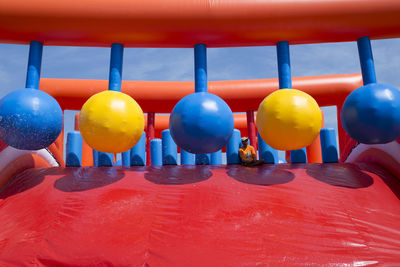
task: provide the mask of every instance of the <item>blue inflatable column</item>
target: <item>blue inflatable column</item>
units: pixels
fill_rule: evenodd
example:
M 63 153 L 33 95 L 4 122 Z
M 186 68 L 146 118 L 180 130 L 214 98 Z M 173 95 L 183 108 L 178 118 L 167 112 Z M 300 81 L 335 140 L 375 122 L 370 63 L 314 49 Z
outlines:
M 338 161 L 338 151 L 336 139 L 335 130 L 332 128 L 325 128 L 320 131 L 321 148 L 322 152 L 322 158 L 324 163 L 337 163 Z
M 202 44 L 196 44 L 194 48 L 195 60 L 194 58 L 195 66 L 195 92 L 207 92 L 207 60 L 206 49 L 206 45 Z
M 117 43 L 113 43 L 111 47 L 110 67 L 109 74 L 109 90 L 116 91 L 121 91 L 122 75 L 123 54 L 124 48 L 122 44 Z
M 301 148 L 303 149 L 295 150 L 290 151 L 290 155 L 291 163 L 307 163 L 307 157 L 306 148 Z
M 220 149 L 219 151 L 212 153 L 211 154 L 211 165 L 218 165 L 222 164 L 222 152 Z
M 41 68 L 42 56 L 43 50 L 43 46 L 41 42 L 35 41 L 31 41 L 30 44 L 28 63 L 27 75 L 26 79 L 26 83 L 25 88 L 38 89 L 39 87 L 40 76 Z
M 279 85 L 279 89 L 292 89 L 292 84 L 291 69 L 290 62 L 289 41 L 282 41 L 278 42 L 276 48 L 277 48 L 278 70 Z M 290 152 L 291 162 L 294 163 L 306 163 L 307 159 L 306 152 L 306 148 L 301 148 L 303 149 L 292 151 Z
M 376 76 L 374 63 L 371 45 L 370 38 L 366 36 L 367 37 L 362 37 L 357 40 L 357 43 L 361 68 L 364 86 L 365 85 L 372 83 L 376 83 Z
M 186 151 L 181 148 L 181 165 L 195 165 L 195 154 L 191 153 Z
M 131 150 L 127 150 L 129 151 L 126 151 L 122 153 L 121 152 L 122 162 L 122 166 L 125 167 L 129 167 L 131 166 L 130 159 Z
M 211 161 L 211 154 L 196 154 L 195 157 L 195 161 L 196 165 L 209 165 Z
M 177 165 L 177 146 L 171 136 L 170 131 L 169 129 L 162 131 L 162 157 L 163 165 Z
M 112 167 L 113 165 L 114 158 L 114 154 L 113 153 L 99 152 L 98 153 L 98 166 L 101 167 Z
M 144 166 L 146 163 L 146 135 L 144 131 L 141 138 L 138 142 L 130 151 L 130 165 L 133 166 Z
M 82 146 L 83 140 L 81 135 L 79 131 L 72 131 L 67 134 L 66 153 L 66 166 L 69 167 L 79 167 L 81 166 L 82 158 Z
M 160 166 L 162 166 L 162 143 L 161 139 L 154 139 L 150 141 L 150 147 L 151 161 L 151 165 Z
M 111 46 L 110 66 L 109 75 L 109 85 L 108 89 L 114 91 L 121 92 L 122 73 L 123 51 L 124 48 L 122 44 L 114 43 Z M 113 162 L 114 156 L 112 153 L 107 153 L 98 151 L 98 166 L 113 166 Z M 125 157 L 129 154 L 125 154 L 125 156 L 123 156 L 124 166 L 128 165 L 128 159 Z
M 239 164 L 241 163 L 238 152 L 239 152 L 239 148 L 241 143 L 241 135 L 239 130 L 235 129 L 234 129 L 231 137 L 226 147 L 227 164 Z
M 278 42 L 276 47 L 277 49 L 278 72 L 279 84 L 279 89 L 291 89 L 292 87 L 291 69 L 290 62 L 289 43 L 286 41 L 280 41 L 282 42 Z
M 278 151 L 272 148 L 263 140 L 259 134 L 258 132 L 257 134 L 258 142 L 259 158 L 264 160 L 264 163 L 268 163 L 275 164 L 279 163 L 278 152 Z
M 99 166 L 98 161 L 99 152 L 93 149 L 92 151 L 93 153 L 93 166 L 97 167 Z

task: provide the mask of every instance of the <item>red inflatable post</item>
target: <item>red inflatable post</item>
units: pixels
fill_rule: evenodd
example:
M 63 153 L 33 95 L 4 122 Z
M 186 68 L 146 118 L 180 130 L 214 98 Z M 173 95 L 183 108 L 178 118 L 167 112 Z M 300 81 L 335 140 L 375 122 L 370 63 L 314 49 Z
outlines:
M 254 116 L 254 111 L 252 111 L 248 110 L 247 112 L 246 110 L 247 121 L 247 125 L 248 135 L 250 140 L 250 144 L 254 147 L 255 151 L 257 151 L 256 126 L 255 127 Z
M 146 142 L 146 165 L 150 165 L 150 142 L 153 138 L 154 140 L 155 128 L 155 113 L 153 112 L 148 112 L 147 117 L 147 123 Z

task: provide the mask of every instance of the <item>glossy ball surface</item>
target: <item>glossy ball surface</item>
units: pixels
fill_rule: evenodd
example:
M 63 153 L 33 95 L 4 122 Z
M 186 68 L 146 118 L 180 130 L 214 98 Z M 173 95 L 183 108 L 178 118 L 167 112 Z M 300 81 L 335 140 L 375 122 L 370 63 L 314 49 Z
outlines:
M 63 124 L 63 113 L 57 101 L 50 95 L 40 90 L 24 88 L 14 91 L 3 97 L 0 101 L 0 138 L 10 146 L 22 150 L 36 150 L 48 147 L 55 141 L 61 132 Z
M 361 87 L 353 91 L 346 99 L 342 107 L 341 116 L 341 120 L 343 127 L 350 137 L 361 143 L 368 144 L 381 144 L 393 141 L 400 137 L 400 90 L 389 85 L 373 83 Z
M 275 149 L 282 150 L 295 150 L 303 148 L 311 144 L 318 135 L 321 128 L 322 120 L 322 115 L 319 107 L 316 101 L 309 95 L 301 91 L 294 89 L 281 89 L 272 93 L 263 100 L 260 105 L 257 113 L 256 124 L 261 137 L 268 145 Z
M 232 135 L 234 124 L 233 115 L 231 110 L 227 104 L 219 97 L 213 94 L 202 92 L 200 93 L 194 93 L 186 96 L 179 101 L 174 108 L 170 116 L 169 126 L 171 135 L 177 145 L 190 153 L 198 154 L 213 153 L 223 148 L 227 143 Z
M 98 151 L 110 153 L 121 153 L 130 149 L 139 141 L 142 136 L 144 128 L 144 116 L 142 110 L 135 100 L 128 95 L 117 91 L 104 91 L 90 97 L 85 103 L 82 108 L 79 117 L 79 125 L 82 136 L 89 146 Z

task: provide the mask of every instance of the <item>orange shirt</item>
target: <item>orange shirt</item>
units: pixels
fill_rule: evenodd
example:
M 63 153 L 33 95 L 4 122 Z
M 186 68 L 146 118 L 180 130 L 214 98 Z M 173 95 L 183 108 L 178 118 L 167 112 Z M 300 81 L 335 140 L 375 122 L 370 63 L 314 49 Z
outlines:
M 244 147 L 239 148 L 239 155 L 243 163 L 244 162 L 251 162 L 255 160 L 256 160 L 256 155 L 255 151 L 253 147 L 249 145 L 247 145 L 247 146 L 244 150 Z

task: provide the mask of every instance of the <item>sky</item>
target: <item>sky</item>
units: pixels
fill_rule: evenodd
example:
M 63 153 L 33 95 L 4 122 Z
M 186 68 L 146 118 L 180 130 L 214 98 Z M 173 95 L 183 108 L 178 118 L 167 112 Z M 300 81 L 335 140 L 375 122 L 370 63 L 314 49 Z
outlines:
M 194 70 L 193 49 L 151 48 L 124 48 L 123 80 L 172 81 L 190 81 L 194 79 Z M 228 80 L 239 80 L 273 78 L 277 78 L 277 63 L 275 47 L 241 47 L 239 48 L 211 48 L 207 50 L 208 77 L 209 81 Z M 292 76 L 304 76 L 355 73 L 360 72 L 360 67 L 356 42 L 346 42 L 344 43 L 335 43 L 300 45 L 292 45 L 290 48 Z M 67 47 L 44 46 L 41 77 L 51 78 L 108 79 L 110 48 Z M 14 90 L 23 88 L 25 84 L 27 63 L 29 47 L 25 45 L 0 44 L 0 98 Z M 392 85 L 400 89 L 400 39 L 372 40 L 372 46 L 378 82 Z M 337 129 L 336 114 L 336 108 L 324 108 L 326 127 L 331 127 Z M 71 112 L 66 112 L 66 131 L 72 129 Z

